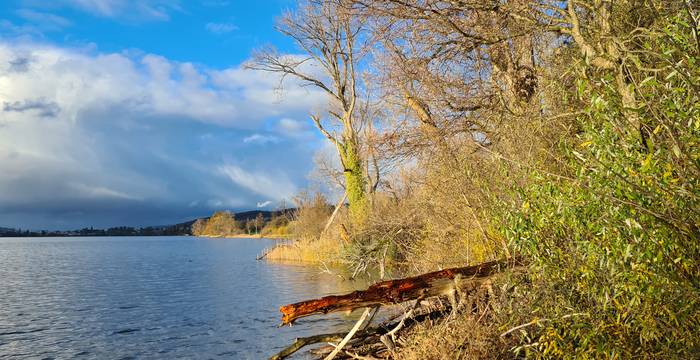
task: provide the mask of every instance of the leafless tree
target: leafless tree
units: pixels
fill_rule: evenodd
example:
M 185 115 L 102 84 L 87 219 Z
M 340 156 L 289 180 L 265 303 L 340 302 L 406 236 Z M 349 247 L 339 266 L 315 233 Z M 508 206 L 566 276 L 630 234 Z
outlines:
M 349 10 L 345 0 L 308 0 L 301 3 L 295 12 L 286 13 L 279 23 L 278 30 L 292 39 L 305 54 L 301 57 L 280 54 L 271 48 L 258 52 L 249 67 L 254 69 L 282 74 L 283 78 L 289 76 L 297 79 L 307 86 L 312 86 L 323 91 L 328 97 L 330 102 L 326 114 L 310 114 L 311 119 L 320 132 L 335 145 L 343 170 L 346 191 L 353 218 L 360 219 L 366 215 L 367 198 L 366 157 L 362 148 L 361 132 L 366 119 L 358 115 L 359 111 L 360 86 L 358 74 L 361 52 L 358 45 L 362 31 L 362 23 Z

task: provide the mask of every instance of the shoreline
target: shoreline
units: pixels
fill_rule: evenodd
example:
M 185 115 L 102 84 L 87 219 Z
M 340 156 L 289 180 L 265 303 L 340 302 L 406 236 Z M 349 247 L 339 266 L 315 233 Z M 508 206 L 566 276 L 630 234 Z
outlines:
M 275 235 L 249 234 L 237 234 L 233 235 L 192 235 L 190 236 L 209 238 L 239 238 L 260 239 L 283 240 L 289 240 L 293 239 L 289 236 Z

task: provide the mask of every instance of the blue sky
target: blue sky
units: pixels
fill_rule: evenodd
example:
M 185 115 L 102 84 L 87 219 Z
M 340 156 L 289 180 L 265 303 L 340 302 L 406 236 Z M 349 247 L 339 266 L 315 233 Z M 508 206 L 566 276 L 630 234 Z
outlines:
M 254 49 L 270 44 L 295 57 L 295 47 L 273 29 L 275 18 L 295 4 L 292 0 L 241 1 L 235 0 L 55 0 L 5 0 L 0 10 L 0 206 L 0 225 L 36 229 L 67 229 L 85 226 L 152 225 L 173 223 L 205 215 L 220 209 L 243 210 L 267 203 L 268 210 L 307 186 L 313 157 L 325 144 L 307 120 L 309 111 L 323 111 L 327 100 L 318 92 L 288 80 L 282 83 L 275 75 L 248 70 L 243 67 Z
M 293 9 L 294 0 L 274 0 L 254 1 L 232 0 L 190 0 L 184 1 L 112 0 L 4 0 L 0 16 L 16 27 L 26 27 L 41 33 L 39 38 L 57 44 L 77 46 L 93 45 L 102 52 L 119 52 L 129 49 L 157 54 L 172 60 L 205 64 L 212 67 L 223 68 L 239 64 L 247 58 L 252 48 L 271 43 L 283 50 L 293 50 L 287 40 L 273 29 L 276 18 L 286 9 Z M 5 35 L 12 35 L 6 23 L 3 30 Z

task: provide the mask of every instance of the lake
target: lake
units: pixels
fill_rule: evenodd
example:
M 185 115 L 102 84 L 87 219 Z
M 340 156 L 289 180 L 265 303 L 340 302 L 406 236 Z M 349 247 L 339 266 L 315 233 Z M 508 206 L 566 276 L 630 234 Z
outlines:
M 303 319 L 293 327 L 277 328 L 280 321 L 279 305 L 321 296 L 346 292 L 363 285 L 339 281 L 335 275 L 323 274 L 315 267 L 255 261 L 256 254 L 275 241 L 264 239 L 212 239 L 192 237 L 97 237 L 93 238 L 0 238 L 0 359 L 153 359 L 196 358 L 257 359 L 268 357 L 292 342 L 295 337 L 350 329 L 354 320 L 341 315 Z

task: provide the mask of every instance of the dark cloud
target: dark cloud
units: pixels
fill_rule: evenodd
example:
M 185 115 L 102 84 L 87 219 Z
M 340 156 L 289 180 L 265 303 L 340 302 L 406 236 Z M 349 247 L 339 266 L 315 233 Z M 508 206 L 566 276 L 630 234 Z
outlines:
M 99 204 L 92 202 L 73 203 L 74 208 L 68 209 L 64 206 L 51 208 L 17 209 L 8 210 L 0 209 L 0 216 L 3 226 L 21 227 L 22 229 L 43 230 L 69 230 L 92 226 L 98 228 L 105 228 L 117 226 L 130 226 L 134 227 L 168 225 L 183 222 L 196 218 L 211 215 L 211 210 L 202 208 L 192 209 L 177 203 L 150 203 L 116 202 L 112 201 Z
M 19 112 L 36 111 L 37 114 L 42 117 L 56 117 L 60 111 L 60 106 L 55 102 L 42 99 L 38 99 L 34 100 L 27 100 L 11 102 L 3 102 L 3 112 Z
M 308 144 L 282 138 L 271 147 L 243 142 L 256 133 L 170 117 L 153 121 L 121 109 L 83 112 L 76 121 L 76 134 L 72 138 L 73 148 L 62 145 L 61 159 L 71 159 L 56 163 L 51 159 L 38 159 L 24 152 L 0 153 L 0 162 L 8 172 L 0 176 L 0 226 L 19 227 L 33 229 L 71 229 L 84 227 L 137 226 L 172 224 L 207 215 L 222 209 L 237 211 L 253 209 L 261 202 L 272 201 L 271 206 L 276 206 L 281 198 L 303 186 L 311 166 L 310 159 L 314 151 Z M 46 143 L 54 141 L 53 131 L 45 131 Z M 234 175 L 221 169 L 236 169 Z
M 94 54 L 59 48 L 25 45 L 21 47 L 0 43 L 0 64 L 15 64 L 15 72 L 0 73 L 6 96 L 0 104 L 0 115 L 3 119 L 0 142 L 0 226 L 36 229 L 72 229 L 87 226 L 105 227 L 122 225 L 141 226 L 171 224 L 210 214 L 214 211 L 224 209 L 236 211 L 253 209 L 260 203 L 271 201 L 273 206 L 305 185 L 312 166 L 311 157 L 324 139 L 306 136 L 308 125 L 291 119 L 302 119 L 310 109 L 326 105 L 325 97 L 290 83 L 282 100 L 275 95 L 280 80 L 268 74 L 252 72 L 237 66 L 223 70 L 206 69 L 152 55 Z
M 30 63 L 31 63 L 31 59 L 27 57 L 18 57 L 8 62 L 10 66 L 8 70 L 15 73 L 20 73 L 28 71 Z

